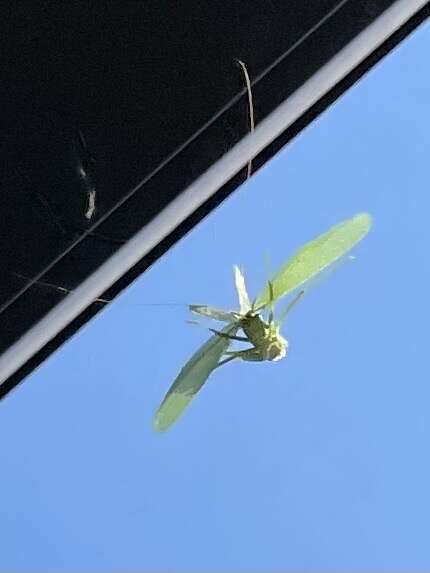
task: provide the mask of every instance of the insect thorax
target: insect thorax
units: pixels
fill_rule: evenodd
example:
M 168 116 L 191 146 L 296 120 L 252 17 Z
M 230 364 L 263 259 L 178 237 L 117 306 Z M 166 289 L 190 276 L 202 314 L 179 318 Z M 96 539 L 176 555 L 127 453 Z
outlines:
M 278 327 L 273 323 L 270 324 L 262 319 L 260 315 L 249 312 L 241 321 L 241 327 L 248 338 L 260 355 L 262 360 L 276 361 L 282 358 L 286 355 L 286 351 L 288 347 L 288 342 L 279 333 Z
M 256 314 L 249 311 L 241 321 L 241 326 L 244 332 L 249 339 L 252 344 L 258 346 L 261 342 L 267 335 L 269 327 L 268 323 L 263 320 L 259 314 Z

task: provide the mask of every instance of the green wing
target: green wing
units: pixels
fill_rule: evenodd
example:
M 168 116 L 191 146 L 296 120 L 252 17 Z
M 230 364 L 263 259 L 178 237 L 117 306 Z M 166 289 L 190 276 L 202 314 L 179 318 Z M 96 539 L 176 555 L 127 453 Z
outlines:
M 157 431 L 165 431 L 177 420 L 217 366 L 222 356 L 230 344 L 230 339 L 214 335 L 197 351 L 181 370 L 178 376 L 166 395 L 155 416 L 154 423 L 154 429 Z M 221 331 L 235 336 L 238 329 L 238 324 L 229 324 Z
M 226 322 L 232 322 L 236 319 L 232 312 L 222 310 L 206 305 L 188 305 L 191 312 L 219 321 Z
M 293 256 L 279 271 L 272 279 L 274 301 L 291 292 L 322 271 L 338 259 L 343 256 L 362 239 L 366 236 L 371 226 L 371 216 L 366 213 L 361 213 L 333 227 L 327 232 L 306 244 L 300 249 Z M 266 285 L 265 289 L 260 294 L 255 303 L 256 307 L 266 306 L 270 301 L 269 287 Z

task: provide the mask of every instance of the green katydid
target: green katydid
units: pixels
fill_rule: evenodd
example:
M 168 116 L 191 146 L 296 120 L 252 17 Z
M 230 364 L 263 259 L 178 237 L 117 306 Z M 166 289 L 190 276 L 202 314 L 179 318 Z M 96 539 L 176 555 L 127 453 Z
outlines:
M 288 348 L 288 342 L 280 335 L 280 327 L 291 310 L 302 297 L 305 290 L 300 290 L 275 320 L 273 307 L 277 300 L 295 291 L 346 254 L 368 233 L 371 225 L 371 216 L 366 213 L 361 213 L 333 227 L 328 231 L 302 246 L 293 256 L 267 283 L 264 288 L 251 305 L 242 272 L 235 266 L 235 284 L 239 300 L 239 311 L 226 311 L 203 305 L 190 305 L 190 310 L 195 313 L 228 324 L 221 330 L 210 329 L 214 334 L 192 357 L 185 365 L 168 391 L 155 416 L 154 427 L 157 431 L 167 430 L 179 417 L 215 369 L 235 359 L 250 361 L 277 361 L 285 356 Z M 251 346 L 243 350 L 228 350 L 233 341 L 248 342 Z M 265 319 L 261 313 L 268 310 L 268 315 Z M 239 331 L 243 332 L 244 336 L 238 336 Z

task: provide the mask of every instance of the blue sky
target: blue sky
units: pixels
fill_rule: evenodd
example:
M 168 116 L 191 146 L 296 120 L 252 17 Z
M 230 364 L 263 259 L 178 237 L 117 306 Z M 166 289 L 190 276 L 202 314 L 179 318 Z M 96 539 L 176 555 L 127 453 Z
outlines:
M 334 570 L 423 570 L 429 568 L 428 531 L 430 467 L 428 448 L 430 431 L 428 357 L 429 223 L 430 201 L 428 174 L 430 81 L 428 71 L 430 27 L 426 24 L 389 56 L 142 277 L 123 296 L 52 357 L 0 405 L 1 459 L 0 569 L 11 571 L 78 571 L 149 570 L 157 571 Z M 374 215 L 374 229 L 355 251 L 356 258 L 311 291 L 286 322 L 284 332 L 291 345 L 288 359 L 274 364 L 233 363 L 215 373 L 186 414 L 170 432 L 160 435 L 152 433 L 152 415 L 182 365 L 206 337 L 205 331 L 186 324 L 186 309 L 179 306 L 144 306 L 157 303 L 206 303 L 228 308 L 236 305 L 231 266 L 237 262 L 245 268 L 250 289 L 255 295 L 266 278 L 264 259 L 266 252 L 274 269 L 297 248 L 334 224 L 364 209 Z

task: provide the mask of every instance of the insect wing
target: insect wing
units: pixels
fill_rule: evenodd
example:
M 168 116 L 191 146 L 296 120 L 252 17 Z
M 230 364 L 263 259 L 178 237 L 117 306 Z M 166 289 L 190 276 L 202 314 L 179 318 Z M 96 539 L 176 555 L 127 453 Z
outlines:
M 188 305 L 191 312 L 219 321 L 226 322 L 231 322 L 235 320 L 235 317 L 233 313 L 205 305 Z
M 276 300 L 288 294 L 325 269 L 345 254 L 367 235 L 371 225 L 371 216 L 366 213 L 361 213 L 333 227 L 327 232 L 304 245 L 278 272 L 271 281 L 273 289 L 273 298 Z M 270 293 L 268 285 L 258 297 L 255 303 L 256 307 L 266 306 L 270 301 Z
M 235 265 L 234 268 L 235 285 L 238 296 L 240 309 L 240 314 L 245 314 L 251 309 L 251 305 L 248 293 L 246 288 L 245 279 L 243 274 L 239 267 Z
M 155 416 L 154 423 L 154 427 L 156 431 L 165 431 L 178 419 L 188 405 L 204 384 L 212 372 L 217 366 L 222 356 L 230 344 L 230 339 L 214 335 L 197 351 L 181 370 L 178 376 L 166 395 Z M 229 324 L 221 331 L 227 334 L 235 335 L 239 327 L 237 324 Z

